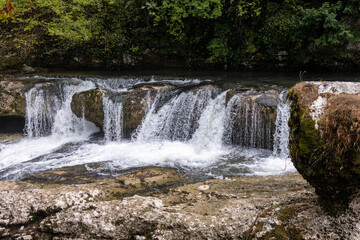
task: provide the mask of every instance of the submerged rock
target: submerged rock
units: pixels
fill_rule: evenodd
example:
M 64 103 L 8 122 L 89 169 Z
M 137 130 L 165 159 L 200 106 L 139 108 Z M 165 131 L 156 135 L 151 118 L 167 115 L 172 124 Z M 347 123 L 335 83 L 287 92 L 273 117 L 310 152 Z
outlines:
M 320 197 L 324 207 L 332 214 L 336 214 L 344 208 L 349 202 L 354 194 L 359 190 L 360 182 L 360 84 L 354 83 L 342 83 L 339 85 L 335 83 L 308 83 L 302 82 L 293 87 L 287 94 L 292 101 L 291 110 L 291 116 L 289 121 L 290 131 L 290 153 L 294 164 L 297 169 L 310 184 L 315 187 L 316 192 Z M 345 89 L 348 84 L 352 84 L 349 89 Z
M 72 98 L 71 107 L 72 112 L 78 117 L 85 117 L 85 119 L 96 124 L 98 127 L 102 127 L 104 122 L 103 101 L 103 97 L 107 91 L 100 89 L 93 89 L 87 91 L 75 93 Z

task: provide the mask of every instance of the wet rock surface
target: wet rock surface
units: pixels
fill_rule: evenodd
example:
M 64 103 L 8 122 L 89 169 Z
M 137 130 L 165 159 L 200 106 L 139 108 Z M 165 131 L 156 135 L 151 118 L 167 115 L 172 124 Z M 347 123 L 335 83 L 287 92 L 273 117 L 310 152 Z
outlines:
M 24 134 L 4 134 L 0 133 L 0 143 L 11 141 L 23 138 L 24 136 Z
M 123 109 L 123 133 L 125 138 L 130 138 L 136 129 L 140 126 L 143 119 L 145 115 L 146 111 L 155 100 L 158 94 L 158 100 L 156 101 L 164 103 L 169 100 L 172 95 L 170 90 L 175 87 L 171 85 L 151 85 L 144 84 L 138 85 L 130 92 L 123 93 L 122 97 Z
M 273 145 L 273 137 L 275 129 L 275 125 L 277 112 L 277 105 L 279 101 L 278 94 L 276 91 L 257 92 L 246 88 L 241 88 L 239 89 L 231 90 L 226 93 L 226 103 L 229 116 L 230 116 L 232 129 L 236 129 L 236 131 L 231 131 L 228 135 L 229 143 L 250 147 L 272 149 Z
M 331 89 L 331 84 L 325 83 L 308 83 L 302 82 L 293 87 L 289 92 L 289 96 L 292 101 L 291 110 L 291 115 L 289 123 L 290 129 L 290 151 L 293 163 L 304 178 L 308 180 L 311 185 L 315 187 L 316 192 L 321 198 L 324 207 L 331 213 L 335 214 L 346 206 L 359 189 L 360 179 L 360 138 L 359 126 L 360 118 L 360 95 L 357 93 L 352 94 L 339 92 L 335 92 L 336 88 Z M 329 84 L 329 92 L 320 91 L 319 88 L 327 88 Z
M 121 188 L 130 179 L 142 179 L 147 182 L 158 181 L 174 174 L 173 170 L 165 169 L 159 174 L 156 169 L 147 168 L 130 174 L 122 179 L 97 180 L 93 183 L 72 185 L 53 184 L 41 182 L 0 182 L 0 236 L 4 239 L 164 239 L 357 239 L 360 235 L 359 221 L 360 201 L 358 197 L 353 200 L 348 211 L 336 219 L 326 215 L 317 203 L 317 198 L 313 190 L 299 174 L 291 174 L 274 177 L 239 177 L 221 180 L 213 180 L 154 191 L 128 197 L 108 193 Z M 211 187 L 207 190 L 199 190 L 199 186 L 205 184 Z
M 6 80 L 2 80 L 1 82 L 0 80 L 0 117 L 6 117 L 4 116 L 11 117 L 24 117 L 26 112 L 25 109 L 26 105 L 24 93 L 25 89 L 25 85 L 23 82 L 19 81 Z
M 74 114 L 78 117 L 85 117 L 85 119 L 96 124 L 98 127 L 102 127 L 104 119 L 103 104 L 103 96 L 105 95 L 106 91 L 102 89 L 92 89 L 92 90 L 76 93 L 73 96 L 71 104 L 71 109 Z

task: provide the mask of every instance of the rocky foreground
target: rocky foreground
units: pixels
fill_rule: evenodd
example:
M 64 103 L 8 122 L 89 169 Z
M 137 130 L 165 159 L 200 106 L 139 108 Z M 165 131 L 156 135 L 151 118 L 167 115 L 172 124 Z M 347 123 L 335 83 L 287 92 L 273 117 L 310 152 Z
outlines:
M 360 197 L 355 197 L 347 211 L 337 218 L 326 215 L 318 204 L 314 189 L 297 173 L 280 176 L 264 177 L 236 177 L 221 180 L 217 179 L 175 187 L 170 187 L 179 182 L 183 182 L 184 178 L 173 169 L 153 168 L 136 169 L 124 176 L 107 179 L 85 179 L 84 174 L 79 174 L 80 180 L 70 174 L 81 170 L 81 166 L 74 169 L 68 168 L 32 176 L 17 182 L 0 181 L 0 238 L 5 239 L 169 239 L 360 239 Z M 207 191 L 198 188 L 205 184 L 211 186 Z M 70 184 L 69 179 L 73 179 L 78 184 Z

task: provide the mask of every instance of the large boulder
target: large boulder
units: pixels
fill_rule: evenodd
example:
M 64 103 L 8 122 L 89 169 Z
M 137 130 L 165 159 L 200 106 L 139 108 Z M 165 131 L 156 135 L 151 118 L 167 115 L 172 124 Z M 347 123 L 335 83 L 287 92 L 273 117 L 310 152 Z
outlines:
M 93 89 L 86 91 L 77 93 L 73 95 L 71 105 L 72 112 L 78 117 L 85 117 L 85 119 L 94 123 L 99 127 L 103 127 L 104 118 L 103 105 L 103 97 L 107 91 L 100 89 Z
M 23 82 L 19 81 L 3 80 L 4 81 L 0 81 L 0 117 L 24 117 L 26 112 L 26 103 L 24 93 L 25 89 L 25 85 Z
M 321 202 L 326 209 L 335 214 L 340 210 L 344 209 L 353 196 L 359 188 L 360 184 L 360 83 L 309 83 L 301 82 L 293 87 L 287 94 L 292 101 L 291 108 L 291 116 L 289 121 L 290 131 L 290 153 L 294 164 L 297 169 L 310 184 L 315 187 L 316 192 L 320 197 Z
M 107 96 L 110 100 L 121 99 L 123 107 L 122 115 L 123 131 L 123 138 L 130 138 L 137 128 L 141 124 L 146 112 L 146 110 L 153 102 L 159 93 L 159 102 L 166 102 L 169 98 L 171 94 L 165 90 L 174 88 L 170 85 L 156 86 L 146 84 L 137 86 L 129 92 L 121 93 L 111 92 L 101 89 L 94 89 L 74 94 L 71 104 L 71 108 L 75 115 L 79 117 L 84 116 L 86 120 L 93 122 L 99 127 L 103 128 L 104 124 L 103 96 Z

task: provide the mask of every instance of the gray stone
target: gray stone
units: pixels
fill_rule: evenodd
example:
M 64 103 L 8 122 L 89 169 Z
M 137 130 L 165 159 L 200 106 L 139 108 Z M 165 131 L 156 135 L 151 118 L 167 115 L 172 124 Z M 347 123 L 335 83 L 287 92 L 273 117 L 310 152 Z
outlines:
M 25 64 L 23 64 L 22 71 L 27 74 L 35 73 L 37 71 L 35 69 Z
M 26 113 L 25 107 L 26 107 L 25 97 L 24 94 L 25 84 L 20 81 L 16 81 L 4 80 L 5 81 L 0 81 L 0 116 L 17 116 L 24 117 Z
M 170 189 L 165 193 L 154 193 L 150 196 L 134 196 L 109 200 L 106 196 L 108 191 L 115 188 L 103 184 L 57 185 L 32 184 L 27 182 L 0 182 L 0 237 L 16 236 L 37 239 L 143 239 L 147 238 L 168 240 L 177 239 L 287 239 L 358 239 L 360 235 L 360 222 L 358 218 L 360 211 L 360 196 L 355 197 L 349 206 L 349 210 L 337 218 L 326 215 L 317 204 L 317 198 L 312 188 L 297 174 L 288 174 L 283 176 L 259 178 L 253 177 L 234 177 L 232 181 L 220 180 L 210 180 L 203 183 L 196 183 Z M 202 184 L 207 184 L 213 186 L 208 191 L 199 191 L 198 187 Z

